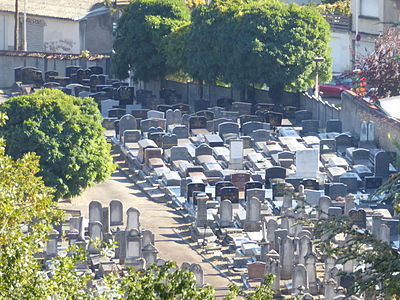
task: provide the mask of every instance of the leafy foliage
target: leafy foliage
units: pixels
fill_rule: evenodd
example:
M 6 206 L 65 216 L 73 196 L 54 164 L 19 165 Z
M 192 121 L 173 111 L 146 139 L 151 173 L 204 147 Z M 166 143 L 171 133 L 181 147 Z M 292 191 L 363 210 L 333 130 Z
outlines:
M 331 0 L 329 1 L 323 1 L 324 3 L 320 5 L 317 6 L 318 10 L 323 14 L 338 15 L 342 15 L 349 16 L 351 12 L 350 4 L 350 0 L 337 0 L 333 1 Z
M 74 196 L 80 194 L 81 190 L 93 184 L 105 180 L 113 171 L 114 167 L 110 153 L 110 146 L 104 138 L 104 130 L 101 124 L 101 116 L 95 102 L 90 98 L 81 99 L 69 96 L 58 90 L 43 89 L 30 95 L 14 97 L 1 105 L 0 110 L 8 115 L 9 119 L 0 130 L 0 135 L 7 139 L 6 152 L 14 158 L 21 158 L 26 153 L 36 153 L 40 158 L 40 170 L 37 175 L 42 176 L 46 185 L 54 188 L 54 194 L 56 198 Z
M 363 56 L 356 58 L 356 67 L 361 70 L 361 75 L 367 78 L 368 85 L 377 89 L 375 97 L 382 98 L 393 96 L 400 95 L 400 60 L 398 58 L 400 54 L 400 28 L 395 26 L 386 27 L 383 34 L 376 40 L 374 51 L 370 52 Z
M 320 73 L 322 80 L 329 80 L 331 62 L 329 46 L 330 30 L 329 25 L 315 8 L 308 6 L 299 6 L 295 4 L 286 4 L 279 1 L 266 1 L 218 0 L 213 2 L 208 6 L 202 6 L 194 10 L 192 14 L 192 23 L 187 35 L 187 58 L 186 71 L 194 78 L 211 82 L 218 80 L 230 83 L 235 86 L 244 88 L 252 84 L 266 84 L 271 87 L 277 86 L 291 90 L 303 90 L 311 86 L 315 77 L 314 71 L 315 65 L 312 59 L 316 56 L 321 56 L 325 58 L 325 63 L 321 64 Z
M 48 277 L 42 270 L 34 254 L 43 251 L 48 234 L 52 231 L 52 224 L 60 220 L 61 214 L 52 201 L 52 195 L 53 189 L 45 186 L 41 178 L 37 176 L 39 169 L 39 157 L 32 153 L 25 154 L 19 159 L 15 161 L 9 156 L 5 155 L 5 142 L 1 139 L 0 156 L 0 197 L 1 201 L 0 206 L 0 299 L 45 299 L 51 297 L 62 299 L 72 296 L 76 299 L 88 293 L 83 293 L 83 289 L 86 285 L 88 278 L 77 275 L 73 270 L 76 259 L 82 258 L 81 252 L 75 250 L 71 256 L 61 257 L 55 260 L 51 271 L 52 277 Z M 3 121 L 5 115 L 1 113 Z
M 318 220 L 315 225 L 316 232 L 316 236 L 323 237 L 324 242 L 320 244 L 324 253 L 338 257 L 338 262 L 344 263 L 353 260 L 356 264 L 356 271 L 348 274 L 353 276 L 355 280 L 352 288 L 348 291 L 350 295 L 367 292 L 377 298 L 384 296 L 393 297 L 400 294 L 400 255 L 397 250 L 392 249 L 389 245 L 378 240 L 367 231 L 354 227 L 348 218 L 330 218 L 326 220 Z M 346 243 L 332 243 L 338 234 L 345 234 Z
M 173 29 L 178 27 L 189 21 L 190 17 L 190 11 L 182 0 L 135 0 L 126 8 L 118 22 L 118 26 L 114 45 L 115 53 L 112 58 L 113 71 L 121 78 L 128 78 L 128 71 L 132 69 L 134 78 L 147 81 L 148 80 L 162 77 L 169 73 L 166 63 L 166 58 L 164 52 L 165 38 Z

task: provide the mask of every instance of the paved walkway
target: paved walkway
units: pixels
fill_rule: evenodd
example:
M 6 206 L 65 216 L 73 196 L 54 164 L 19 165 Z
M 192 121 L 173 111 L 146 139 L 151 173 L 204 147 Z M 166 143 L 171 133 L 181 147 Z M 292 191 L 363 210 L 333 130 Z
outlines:
M 150 200 L 130 181 L 126 178 L 122 172 L 116 171 L 110 179 L 87 190 L 79 197 L 72 199 L 70 203 L 63 203 L 59 205 L 64 208 L 79 209 L 86 218 L 88 218 L 88 205 L 91 200 L 98 200 L 105 206 L 113 199 L 117 199 L 121 200 L 124 206 L 124 211 L 130 207 L 134 207 L 140 210 L 141 214 L 140 219 L 141 227 L 152 231 L 155 235 L 155 245 L 159 252 L 158 256 L 166 260 L 175 260 L 179 265 L 183 262 L 198 263 L 202 266 L 204 273 L 204 281 L 214 286 L 216 291 L 216 296 L 225 296 L 228 292 L 229 281 L 225 278 L 207 262 L 203 262 L 202 257 L 177 235 L 174 229 L 184 226 L 186 222 L 174 209 L 163 203 L 157 203 Z

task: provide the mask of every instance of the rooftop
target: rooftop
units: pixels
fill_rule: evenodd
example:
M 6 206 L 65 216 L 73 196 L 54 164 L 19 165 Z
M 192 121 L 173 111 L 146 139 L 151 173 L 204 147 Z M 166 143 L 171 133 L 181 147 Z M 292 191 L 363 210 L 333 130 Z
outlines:
M 85 15 L 90 11 L 97 8 L 103 6 L 103 1 L 95 0 L 30 0 L 26 0 L 26 6 L 27 14 L 30 15 L 58 18 L 65 19 L 71 19 L 73 20 Z M 0 0 L 0 11 L 10 12 L 15 13 L 15 1 L 7 0 Z M 19 8 L 21 14 L 24 10 L 23 5 L 23 1 L 19 1 Z

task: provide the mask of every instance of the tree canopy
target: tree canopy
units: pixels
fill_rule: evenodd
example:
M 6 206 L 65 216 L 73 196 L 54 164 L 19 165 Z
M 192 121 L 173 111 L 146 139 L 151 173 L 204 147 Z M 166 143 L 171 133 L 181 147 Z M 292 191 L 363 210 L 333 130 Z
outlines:
M 114 72 L 121 78 L 128 78 L 128 71 L 132 69 L 134 78 L 145 81 L 164 77 L 169 72 L 166 64 L 166 60 L 164 48 L 166 43 L 165 38 L 173 29 L 182 25 L 190 20 L 190 12 L 188 8 L 182 0 L 135 0 L 126 8 L 118 22 L 118 26 L 114 46 L 115 53 L 112 58 L 113 68 Z
M 54 188 L 56 198 L 74 196 L 80 194 L 81 190 L 95 183 L 101 182 L 111 175 L 114 167 L 110 153 L 110 146 L 104 138 L 104 130 L 101 124 L 101 116 L 96 103 L 90 98 L 82 99 L 67 95 L 58 90 L 43 89 L 26 96 L 13 97 L 0 106 L 0 110 L 10 117 L 4 126 L 0 128 L 0 135 L 7 139 L 6 153 L 14 158 L 20 158 L 27 153 L 36 153 L 40 158 L 40 169 L 38 173 L 43 179 L 47 186 Z
M 324 56 L 325 62 L 321 64 L 319 74 L 323 80 L 327 80 L 331 77 L 330 69 L 332 60 L 330 56 L 329 42 L 330 38 L 330 28 L 328 23 L 314 7 L 291 4 L 286 4 L 280 1 L 271 1 L 257 0 L 253 1 L 231 0 L 218 0 L 213 2 L 208 6 L 202 6 L 193 11 L 191 24 L 187 34 L 187 52 L 186 71 L 194 78 L 207 81 L 214 82 L 218 79 L 238 87 L 244 88 L 252 84 L 266 84 L 271 87 L 278 87 L 290 90 L 304 90 L 311 86 L 315 77 L 315 69 L 314 56 Z
M 381 98 L 400 95 L 400 61 L 399 57 L 400 53 L 400 27 L 396 27 L 395 24 L 391 27 L 387 26 L 381 36 L 376 40 L 374 50 L 360 57 L 356 58 L 356 67 L 361 70 L 361 76 L 366 78 L 369 86 L 376 89 L 376 97 Z

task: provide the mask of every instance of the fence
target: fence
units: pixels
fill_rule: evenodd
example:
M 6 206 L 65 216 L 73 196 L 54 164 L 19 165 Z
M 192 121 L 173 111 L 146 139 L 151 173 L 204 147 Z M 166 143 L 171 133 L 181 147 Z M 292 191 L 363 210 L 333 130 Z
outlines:
M 341 108 L 336 107 L 330 104 L 322 99 L 318 99 L 313 96 L 311 96 L 307 93 L 300 94 L 300 108 L 306 110 L 311 111 L 313 116 L 313 120 L 319 120 L 320 128 L 324 128 L 327 120 L 334 119 L 340 119 L 341 115 Z

